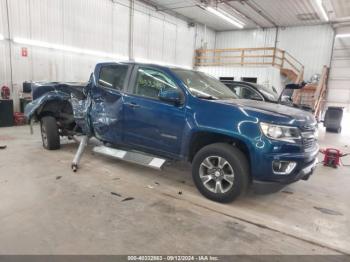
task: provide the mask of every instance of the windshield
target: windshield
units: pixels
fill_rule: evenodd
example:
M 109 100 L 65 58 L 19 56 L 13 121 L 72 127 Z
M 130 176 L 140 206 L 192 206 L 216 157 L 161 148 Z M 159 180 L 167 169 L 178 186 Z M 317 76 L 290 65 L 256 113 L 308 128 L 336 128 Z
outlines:
M 262 94 L 270 100 L 273 101 L 277 101 L 279 98 L 279 94 L 275 88 L 274 87 L 268 88 L 262 85 L 254 84 L 253 84 Z
M 181 79 L 188 89 L 192 95 L 200 98 L 209 99 L 234 99 L 238 98 L 230 89 L 215 78 L 204 73 L 196 71 L 181 69 L 173 69 L 177 76 Z

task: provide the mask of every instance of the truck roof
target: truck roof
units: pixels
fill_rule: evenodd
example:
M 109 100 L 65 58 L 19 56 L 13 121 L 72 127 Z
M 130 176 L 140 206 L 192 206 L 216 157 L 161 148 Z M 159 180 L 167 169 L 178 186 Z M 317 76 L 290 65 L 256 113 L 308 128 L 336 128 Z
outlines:
M 165 65 L 153 63 L 145 63 L 134 61 L 115 61 L 111 62 L 106 62 L 98 63 L 98 65 L 110 64 L 114 63 L 119 64 L 138 65 L 147 66 L 152 66 L 162 68 L 168 68 L 172 69 L 179 68 L 183 69 L 192 70 L 180 66 L 172 65 Z

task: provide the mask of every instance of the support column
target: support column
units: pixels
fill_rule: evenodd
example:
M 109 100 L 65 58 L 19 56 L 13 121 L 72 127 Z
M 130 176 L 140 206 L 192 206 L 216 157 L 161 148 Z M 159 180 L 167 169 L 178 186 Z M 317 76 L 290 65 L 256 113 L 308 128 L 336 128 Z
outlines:
M 130 0 L 129 17 L 129 60 L 134 60 L 134 48 L 133 50 L 134 44 L 134 35 L 133 37 L 134 31 L 134 10 L 135 0 Z

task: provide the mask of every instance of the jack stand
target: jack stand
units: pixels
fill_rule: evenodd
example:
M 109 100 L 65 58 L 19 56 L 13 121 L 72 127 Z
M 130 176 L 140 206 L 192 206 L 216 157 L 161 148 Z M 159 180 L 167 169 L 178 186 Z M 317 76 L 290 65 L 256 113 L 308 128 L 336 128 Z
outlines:
M 72 162 L 71 167 L 74 173 L 75 172 L 78 170 L 78 165 L 83 154 L 90 138 L 89 136 L 83 136 L 80 142 L 79 147 L 76 153 Z

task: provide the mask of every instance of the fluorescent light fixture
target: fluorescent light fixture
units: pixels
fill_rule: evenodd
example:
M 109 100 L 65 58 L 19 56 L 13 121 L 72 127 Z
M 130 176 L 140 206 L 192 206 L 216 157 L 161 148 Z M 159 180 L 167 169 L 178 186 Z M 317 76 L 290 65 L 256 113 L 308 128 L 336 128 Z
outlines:
M 0 41 L 5 39 L 5 38 L 1 33 L 0 36 Z
M 215 9 L 211 7 L 207 7 L 206 10 L 215 15 L 228 22 L 241 29 L 244 27 L 244 23 L 230 15 L 223 11 L 222 10 L 218 11 L 218 9 Z
M 322 15 L 325 21 L 329 21 L 329 19 L 327 15 L 326 11 L 323 6 L 322 1 L 323 0 L 315 0 L 318 7 L 321 12 Z
M 94 56 L 101 57 L 111 58 L 124 60 L 129 59 L 125 56 L 123 56 L 115 54 L 102 52 L 93 50 L 77 48 L 77 47 L 63 45 L 50 43 L 47 42 L 28 39 L 15 37 L 14 39 L 13 37 L 13 42 L 20 44 L 28 45 L 33 46 L 51 49 L 69 52 L 88 55 Z
M 345 38 L 350 37 L 350 33 L 345 33 L 343 34 L 337 34 L 336 37 L 339 38 Z

